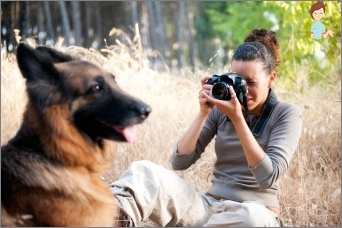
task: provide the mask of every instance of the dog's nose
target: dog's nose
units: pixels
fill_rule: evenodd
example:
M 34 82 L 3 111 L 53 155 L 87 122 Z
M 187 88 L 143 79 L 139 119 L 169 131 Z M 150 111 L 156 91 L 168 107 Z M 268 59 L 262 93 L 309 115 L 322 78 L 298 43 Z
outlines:
M 151 111 L 151 107 L 147 105 L 139 105 L 138 104 L 137 109 L 142 118 L 144 118 L 144 119 L 148 117 L 148 116 Z

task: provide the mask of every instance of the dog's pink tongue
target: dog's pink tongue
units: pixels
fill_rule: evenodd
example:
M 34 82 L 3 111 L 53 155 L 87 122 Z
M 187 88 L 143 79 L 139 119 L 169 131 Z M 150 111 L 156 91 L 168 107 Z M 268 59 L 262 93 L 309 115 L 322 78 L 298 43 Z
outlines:
M 122 129 L 118 130 L 124 137 L 128 143 L 136 143 L 137 141 L 137 136 L 135 126 L 128 126 L 130 127 L 126 127 Z

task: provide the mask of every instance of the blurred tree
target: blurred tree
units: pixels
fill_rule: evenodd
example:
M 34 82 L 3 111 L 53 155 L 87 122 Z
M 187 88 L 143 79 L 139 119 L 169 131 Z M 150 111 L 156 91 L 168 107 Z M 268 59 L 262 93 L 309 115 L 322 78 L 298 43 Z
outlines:
M 277 15 L 279 14 L 280 8 L 272 5 L 265 5 L 261 2 L 247 1 L 249 2 L 232 2 L 229 1 L 225 2 L 203 2 L 199 3 L 201 8 L 203 9 L 202 13 L 198 15 L 197 19 L 200 21 L 196 25 L 198 40 L 204 39 L 207 43 L 211 43 L 210 47 L 215 45 L 217 51 L 221 47 L 226 51 L 225 56 L 229 50 L 234 49 L 243 42 L 244 37 L 254 28 L 260 28 L 275 29 L 279 27 L 277 19 Z M 206 58 L 201 61 L 206 61 L 210 57 L 203 54 L 199 55 Z M 227 56 L 222 60 L 227 62 Z M 206 52 L 206 50 L 201 49 L 198 51 L 202 51 Z
M 88 1 L 85 1 L 84 4 L 84 8 L 83 13 L 84 11 L 83 22 L 83 26 L 82 24 L 83 30 L 84 46 L 87 47 L 91 47 L 93 37 L 94 33 L 94 29 L 92 25 L 93 11 L 92 2 Z
M 79 46 L 83 44 L 83 39 L 81 35 L 82 34 L 81 29 L 82 31 L 81 24 L 81 19 L 80 2 L 78 1 L 73 1 L 71 2 L 72 8 L 72 21 L 73 25 L 74 43 L 75 45 L 79 45 Z
M 65 38 L 65 42 L 68 47 L 71 43 L 71 31 L 70 26 L 69 19 L 66 7 L 66 3 L 63 1 L 58 1 L 58 2 L 60 9 L 61 16 L 62 26 L 64 32 Z
M 49 1 L 45 1 L 43 2 L 44 6 L 44 15 L 46 19 L 47 27 L 47 35 L 50 39 L 55 40 L 56 37 L 54 27 L 53 19 L 51 15 L 50 3 Z
M 102 20 L 101 7 L 97 2 L 92 2 L 92 5 L 95 9 L 95 34 L 94 38 L 95 48 L 100 48 L 102 47 L 101 42 L 102 44 L 103 35 L 102 24 Z
M 188 33 L 188 48 L 189 62 L 191 69 L 192 72 L 195 72 L 195 66 L 194 57 L 195 59 L 194 52 L 194 43 L 193 38 L 194 34 L 193 33 L 194 29 L 193 24 L 193 13 L 190 8 L 189 3 L 190 2 L 185 2 L 186 21 L 186 26 Z
M 21 31 L 22 37 L 23 39 L 27 39 L 26 38 L 31 36 L 31 18 L 30 11 L 31 13 L 30 6 L 30 2 L 26 1 L 25 1 L 20 4 L 20 16 L 19 21 L 20 25 L 19 27 L 21 28 L 22 32 Z
M 136 1 L 130 1 L 131 6 L 132 18 L 132 25 L 134 25 L 139 22 L 138 15 L 138 5 Z
M 196 44 L 198 52 L 197 57 L 202 62 L 204 66 L 209 66 L 209 59 L 214 55 L 218 45 L 215 42 L 215 37 L 218 37 L 218 35 L 214 29 L 211 20 L 209 16 L 206 12 L 208 8 L 216 9 L 218 11 L 222 11 L 226 4 L 226 2 L 199 2 L 195 8 L 197 12 L 194 16 L 194 25 L 196 32 L 194 39 L 195 39 Z
M 153 50 L 158 50 L 160 55 L 164 57 L 164 52 L 162 51 L 161 44 L 163 45 L 161 40 L 162 34 L 161 28 L 163 25 L 163 21 L 159 21 L 161 13 L 157 11 L 160 10 L 160 2 L 156 1 L 148 1 L 147 3 L 146 1 L 148 14 L 149 29 L 150 45 Z
M 18 3 L 6 2 L 1 1 L 1 6 L 2 15 L 1 20 L 1 42 L 5 47 L 7 52 L 13 52 L 14 48 L 17 44 L 17 42 L 15 38 L 14 30 L 16 27 L 15 23 L 16 17 L 16 10 Z
M 43 6 L 43 2 L 38 2 L 35 7 L 36 7 L 37 17 L 37 23 L 35 29 L 37 32 L 35 37 L 37 38 L 37 42 L 41 44 L 41 43 L 45 43 L 46 39 L 46 35 L 45 20 L 44 10 Z M 23 38 L 24 40 L 26 39 L 24 38 Z
M 182 69 L 184 65 L 184 61 L 185 61 L 183 52 L 184 46 L 183 35 L 184 37 L 184 26 L 185 10 L 185 2 L 183 1 L 179 1 L 178 6 L 178 14 L 177 33 L 177 65 L 178 69 Z
M 160 52 L 162 58 L 165 59 L 165 52 L 166 40 L 165 33 L 166 35 L 165 28 L 165 24 L 163 14 L 164 14 L 163 9 L 164 11 L 163 2 L 159 1 L 154 1 L 155 10 L 156 28 L 155 27 L 157 38 L 158 36 L 157 43 L 157 48 L 154 48 Z

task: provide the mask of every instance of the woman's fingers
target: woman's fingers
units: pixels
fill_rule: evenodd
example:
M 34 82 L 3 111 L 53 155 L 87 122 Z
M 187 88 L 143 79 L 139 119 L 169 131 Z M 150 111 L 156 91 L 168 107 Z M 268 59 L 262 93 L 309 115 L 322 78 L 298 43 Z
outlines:
M 236 94 L 233 88 L 233 86 L 229 86 L 229 92 L 231 96 L 231 98 L 235 98 L 236 96 Z
M 201 84 L 202 86 L 206 84 L 207 80 L 211 78 L 211 76 L 204 76 L 201 80 Z

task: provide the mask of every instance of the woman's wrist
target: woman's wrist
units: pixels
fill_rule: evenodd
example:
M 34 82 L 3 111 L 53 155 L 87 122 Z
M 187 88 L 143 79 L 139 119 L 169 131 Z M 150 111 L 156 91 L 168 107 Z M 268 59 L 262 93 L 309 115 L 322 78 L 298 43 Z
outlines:
M 230 117 L 230 119 L 234 125 L 237 124 L 246 122 L 245 118 L 242 112 L 240 113 L 238 113 L 234 116 Z
M 207 117 L 208 117 L 210 112 L 208 112 L 200 110 L 196 117 L 200 119 L 207 119 Z

